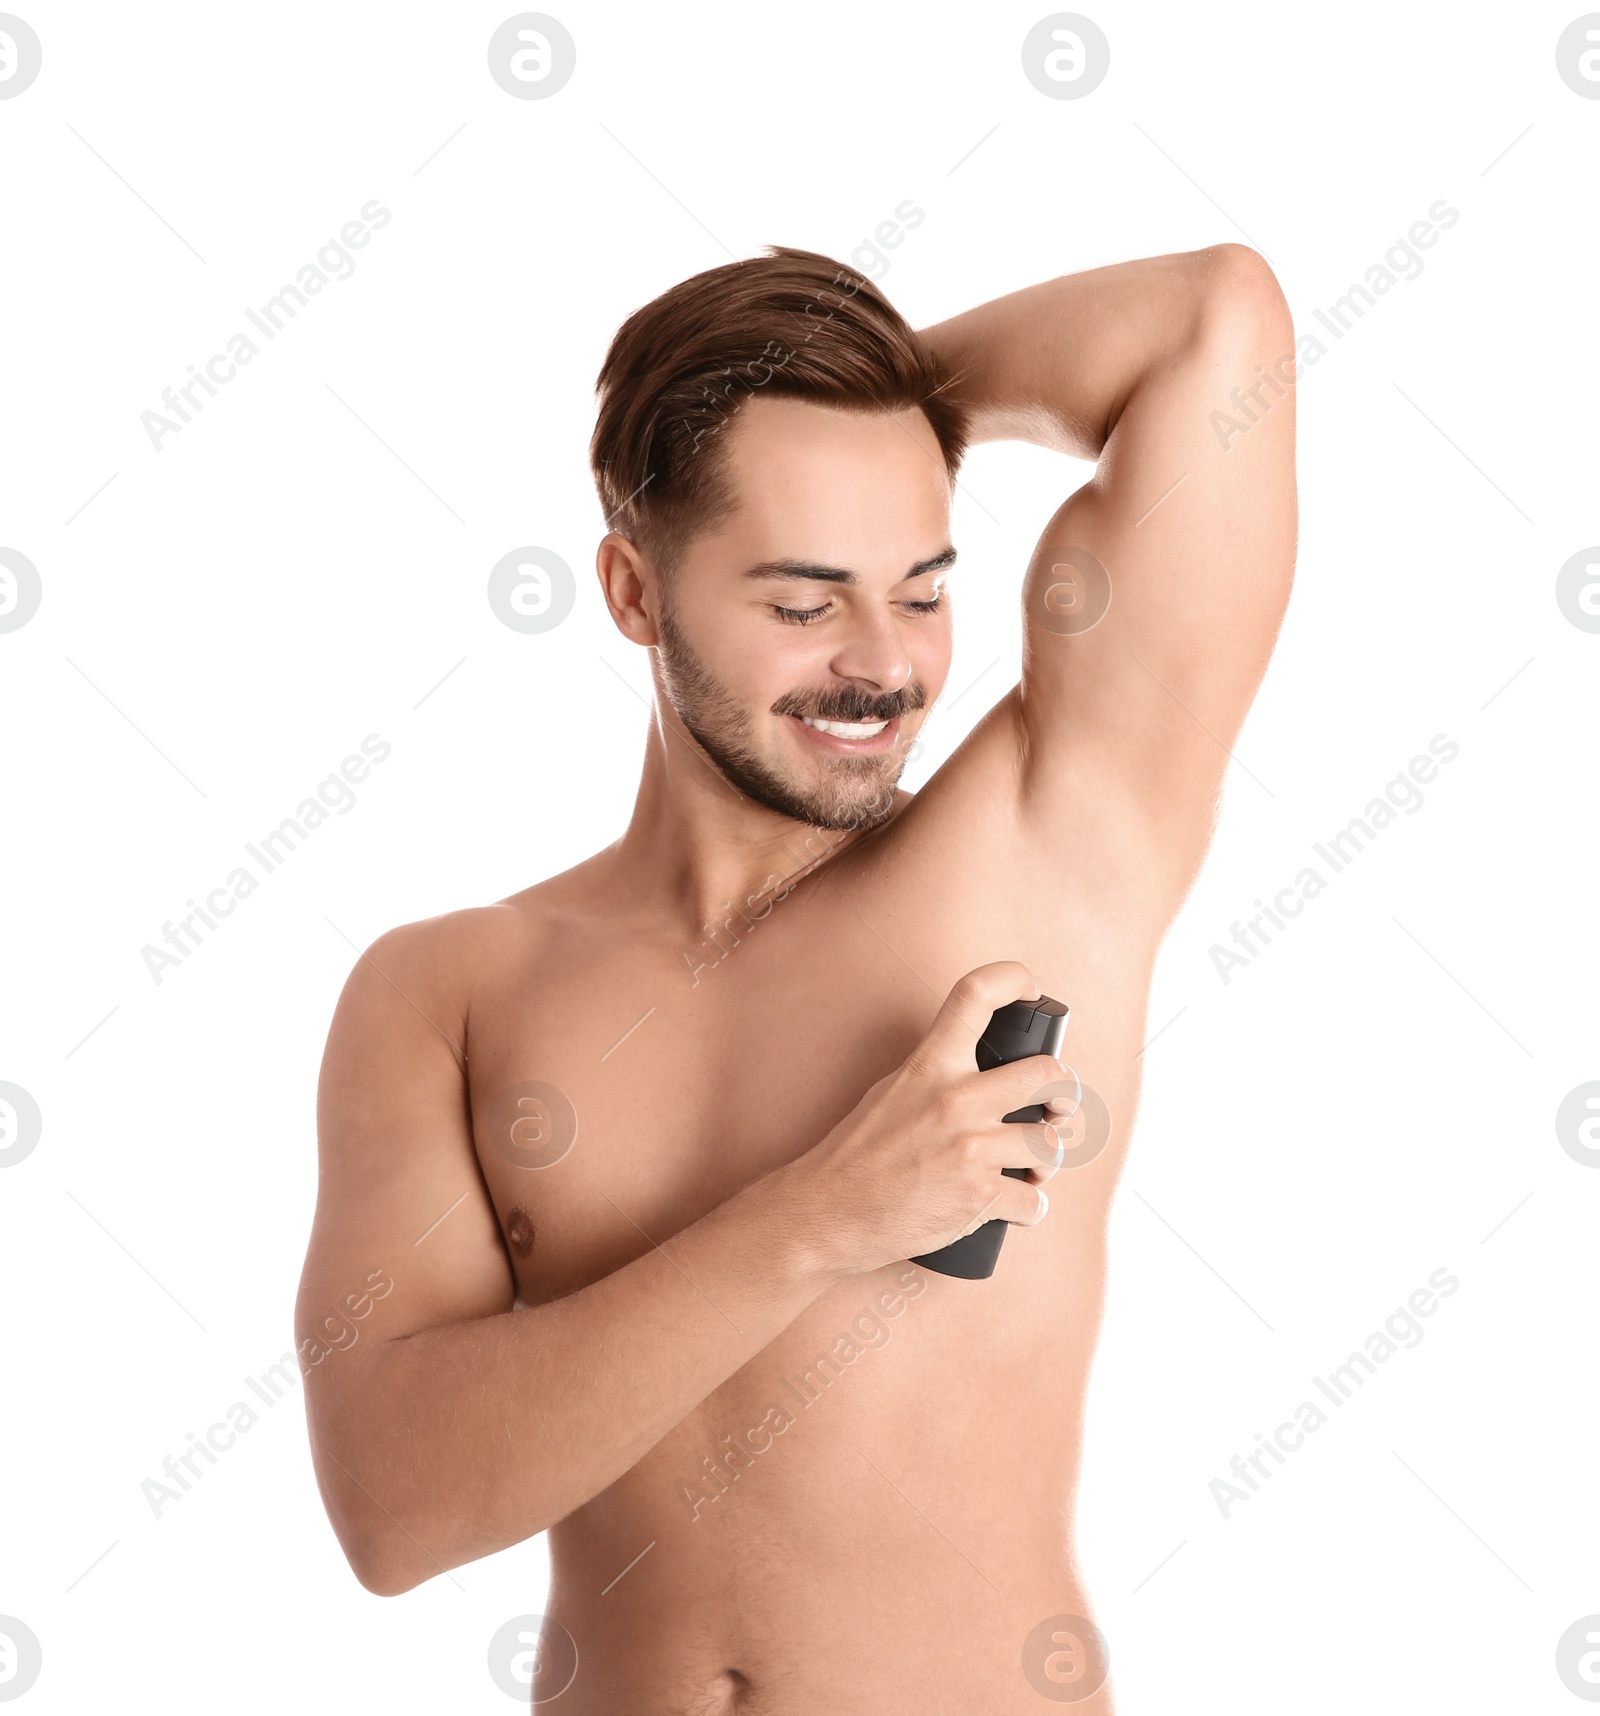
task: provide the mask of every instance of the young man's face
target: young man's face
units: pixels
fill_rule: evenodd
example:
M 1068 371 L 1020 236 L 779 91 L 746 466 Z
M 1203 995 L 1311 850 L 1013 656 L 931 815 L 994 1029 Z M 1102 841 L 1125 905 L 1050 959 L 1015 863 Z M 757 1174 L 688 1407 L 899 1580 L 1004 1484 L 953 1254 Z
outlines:
M 909 746 L 945 682 L 951 660 L 949 479 L 936 438 L 919 409 L 892 414 L 847 412 L 773 396 L 748 400 L 722 434 L 726 474 L 740 505 L 724 525 L 692 542 L 660 593 L 658 660 L 664 689 L 680 719 L 737 788 L 766 807 L 813 826 L 834 829 L 868 828 L 888 816 Z

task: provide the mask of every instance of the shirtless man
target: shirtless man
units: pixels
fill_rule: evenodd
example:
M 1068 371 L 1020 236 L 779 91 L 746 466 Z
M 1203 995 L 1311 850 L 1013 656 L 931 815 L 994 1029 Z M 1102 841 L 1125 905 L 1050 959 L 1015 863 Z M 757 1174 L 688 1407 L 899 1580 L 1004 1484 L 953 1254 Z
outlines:
M 656 698 L 635 810 L 621 839 L 573 869 L 502 901 L 392 930 L 356 963 L 334 1016 L 320 1086 L 321 1184 L 297 1320 L 316 1469 L 331 1522 L 360 1582 L 387 1595 L 548 1530 L 552 1578 L 530 1696 L 576 1716 L 1022 1716 L 1050 1699 L 1108 1713 L 1112 1694 L 1071 1538 L 1084 1396 L 1101 1313 L 1108 1211 L 1134 1122 L 1151 966 L 1209 843 L 1230 748 L 1267 663 L 1291 584 L 1295 534 L 1292 325 L 1272 273 L 1252 250 L 1224 245 L 1048 280 L 914 334 L 869 283 L 808 252 L 782 251 L 701 274 L 629 318 L 606 359 L 592 458 L 611 530 L 598 545 L 599 586 L 619 632 L 649 651 Z M 916 796 L 895 784 L 951 662 L 951 479 L 965 441 L 1018 438 L 1099 462 L 1046 526 L 1024 583 L 1024 673 Z M 979 1074 L 973 1049 L 994 1008 L 1044 991 L 1072 1007 L 1063 1066 L 1042 1057 Z M 906 1263 L 997 1217 L 1013 1224 L 992 1279 L 958 1280 Z M 1054 1100 L 1045 1124 L 1000 1124 L 1042 1093 Z M 961 600 L 990 599 L 973 572 Z

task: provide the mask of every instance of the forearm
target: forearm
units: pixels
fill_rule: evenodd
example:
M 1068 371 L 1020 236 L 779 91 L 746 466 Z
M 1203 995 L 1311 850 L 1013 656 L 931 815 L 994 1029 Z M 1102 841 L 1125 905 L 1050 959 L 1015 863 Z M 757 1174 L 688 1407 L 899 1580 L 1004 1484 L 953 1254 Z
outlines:
M 749 1187 L 659 1247 L 580 1291 L 543 1305 L 433 1328 L 351 1353 L 307 1378 L 307 1402 L 319 1479 L 342 1544 L 363 1584 L 386 1594 L 402 1591 L 441 1571 L 512 1545 L 550 1526 L 618 1479 L 694 1407 L 786 1328 L 835 1278 L 805 1233 L 789 1179 L 782 1169 Z
M 1097 458 L 1140 382 L 1200 340 L 1229 276 L 1260 261 L 1236 245 L 1135 261 L 1064 276 L 1000 297 L 921 332 L 971 411 L 973 442 L 1020 438 L 1083 458 Z

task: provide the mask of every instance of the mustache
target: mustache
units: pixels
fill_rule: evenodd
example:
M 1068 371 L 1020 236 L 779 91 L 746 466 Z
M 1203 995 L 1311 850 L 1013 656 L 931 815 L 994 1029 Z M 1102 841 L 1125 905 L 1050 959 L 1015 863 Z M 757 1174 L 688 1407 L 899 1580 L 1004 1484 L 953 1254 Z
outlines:
M 785 694 L 772 707 L 772 714 L 844 722 L 888 721 L 922 709 L 927 701 L 925 690 L 917 681 L 898 691 L 874 695 L 858 687 L 846 686 L 815 692 L 796 691 Z

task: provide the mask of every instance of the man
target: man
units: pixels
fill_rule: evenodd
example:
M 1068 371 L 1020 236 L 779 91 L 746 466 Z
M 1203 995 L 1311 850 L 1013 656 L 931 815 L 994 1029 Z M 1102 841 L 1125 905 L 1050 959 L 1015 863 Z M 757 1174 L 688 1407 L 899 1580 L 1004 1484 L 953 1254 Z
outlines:
M 1291 321 L 1270 270 L 1251 250 L 1227 245 L 1053 279 L 914 334 L 870 284 L 812 253 L 782 249 L 687 280 L 623 324 L 603 368 L 592 460 L 610 526 L 596 557 L 602 594 L 621 634 L 649 651 L 657 698 L 634 814 L 621 840 L 573 869 L 500 902 L 393 930 L 356 964 L 333 1020 L 319 1099 L 323 1176 L 298 1317 L 316 1467 L 330 1517 L 359 1579 L 386 1594 L 548 1530 L 553 1574 L 542 1638 L 521 1641 L 533 1698 L 579 1716 L 756 1711 L 782 1716 L 1032 1712 L 1043 1695 L 1106 1713 L 1112 1692 L 1071 1540 L 1084 1394 L 1100 1316 L 1107 1216 L 1135 1113 L 1151 965 L 1208 844 L 1231 746 L 1270 655 L 1290 586 L 1295 534 Z M 967 442 L 1019 437 L 1099 463 L 1047 525 L 1025 579 L 1023 676 L 914 798 L 895 783 L 951 661 L 951 482 Z M 973 1048 L 995 1007 L 1045 992 L 1072 1007 L 1065 1054 L 978 1073 Z M 1013 1224 L 992 1279 L 959 1280 L 907 1263 L 998 1217 Z M 1042 1098 L 1047 1122 L 1001 1124 L 1002 1115 Z

